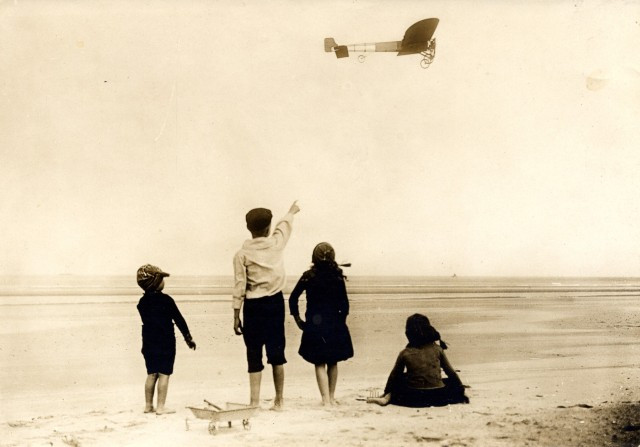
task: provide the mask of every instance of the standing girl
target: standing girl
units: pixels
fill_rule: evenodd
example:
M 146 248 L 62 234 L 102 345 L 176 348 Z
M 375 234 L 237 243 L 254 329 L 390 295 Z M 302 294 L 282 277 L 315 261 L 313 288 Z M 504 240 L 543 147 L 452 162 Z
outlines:
M 335 261 L 335 252 L 330 244 L 323 242 L 314 247 L 312 258 L 312 267 L 302 275 L 289 297 L 290 312 L 299 328 L 303 331 L 299 353 L 306 361 L 315 365 L 316 378 L 321 395 L 323 405 L 336 405 L 335 392 L 338 374 L 337 362 L 346 360 L 353 357 L 353 347 L 346 321 L 349 310 L 349 305 L 343 272 Z M 305 322 L 300 318 L 298 300 L 303 291 L 306 291 L 306 302 Z

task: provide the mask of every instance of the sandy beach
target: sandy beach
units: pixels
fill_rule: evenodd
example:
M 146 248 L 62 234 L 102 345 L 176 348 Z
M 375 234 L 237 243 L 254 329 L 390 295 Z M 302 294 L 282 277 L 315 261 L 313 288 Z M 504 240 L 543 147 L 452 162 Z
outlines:
M 140 350 L 140 324 L 134 302 L 91 303 L 7 304 L 0 306 L 4 323 L 0 329 L 2 408 L 0 412 L 0 446 L 224 445 L 229 446 L 341 445 L 526 446 L 576 446 L 637 445 L 640 414 L 638 403 L 640 310 L 637 293 L 581 293 L 568 292 L 495 296 L 428 298 L 410 294 L 389 298 L 373 295 L 352 296 L 349 323 L 356 353 L 354 358 L 339 365 L 338 407 L 322 408 L 312 367 L 296 354 L 301 335 L 290 316 L 287 320 L 287 356 L 284 412 L 267 411 L 274 393 L 269 367 L 263 376 L 262 409 L 251 420 L 251 430 L 244 430 L 240 421 L 221 427 L 217 435 L 208 434 L 208 421 L 195 418 L 187 406 L 204 407 L 203 398 L 223 406 L 226 402 L 248 403 L 248 384 L 242 339 L 233 335 L 230 302 L 175 297 L 199 347 L 192 353 L 179 338 L 175 371 L 170 383 L 168 405 L 178 411 L 172 415 L 143 414 L 143 385 L 146 374 Z M 450 347 L 447 354 L 468 389 L 470 404 L 437 408 L 415 409 L 367 404 L 361 399 L 381 390 L 398 351 L 406 344 L 403 332 L 405 318 L 416 311 L 427 314 Z

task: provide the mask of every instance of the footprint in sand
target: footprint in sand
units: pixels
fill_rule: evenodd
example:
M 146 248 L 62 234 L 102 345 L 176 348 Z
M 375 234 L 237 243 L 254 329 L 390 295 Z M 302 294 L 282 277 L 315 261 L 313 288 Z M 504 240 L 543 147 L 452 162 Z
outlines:
M 75 447 L 80 447 L 81 445 L 79 440 L 72 435 L 66 435 L 62 438 L 62 442 L 70 446 Z
M 7 423 L 9 426 L 14 428 L 21 427 L 25 427 L 30 425 L 33 421 L 11 421 Z
M 424 436 L 414 435 L 413 437 L 415 441 L 420 442 L 439 442 L 443 440 L 443 438 L 438 437 L 434 437 Z
M 14 428 L 31 426 L 43 420 L 46 420 L 51 419 L 55 416 L 49 415 L 47 416 L 40 416 L 33 418 L 30 420 L 22 420 L 12 421 L 6 422 L 9 426 Z

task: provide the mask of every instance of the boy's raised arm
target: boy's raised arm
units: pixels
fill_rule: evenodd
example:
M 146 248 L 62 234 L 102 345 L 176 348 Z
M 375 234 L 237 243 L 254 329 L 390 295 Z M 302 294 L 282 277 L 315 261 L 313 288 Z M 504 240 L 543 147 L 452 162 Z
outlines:
M 294 201 L 286 215 L 277 223 L 273 233 L 273 237 L 275 237 L 277 241 L 278 247 L 283 248 L 286 244 L 290 236 L 292 230 L 292 226 L 293 216 L 300 211 L 297 201 Z

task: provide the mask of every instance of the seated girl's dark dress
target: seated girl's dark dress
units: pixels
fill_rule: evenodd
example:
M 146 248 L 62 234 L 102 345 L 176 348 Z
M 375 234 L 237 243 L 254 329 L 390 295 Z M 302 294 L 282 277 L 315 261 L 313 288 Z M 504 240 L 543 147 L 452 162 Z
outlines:
M 299 353 L 307 362 L 317 365 L 326 364 L 333 364 L 353 357 L 353 349 L 351 337 L 346 323 L 346 319 L 349 312 L 349 306 L 344 277 L 340 268 L 320 265 L 312 268 L 303 274 L 292 292 L 289 299 L 290 312 L 294 317 L 299 315 L 298 300 L 303 291 L 306 291 L 306 308 L 305 317 L 306 321 L 303 331 Z
M 458 403 L 468 403 L 468 399 L 464 394 L 464 387 L 457 375 L 449 363 L 442 348 L 433 342 L 419 347 L 406 347 L 399 355 L 395 365 L 390 375 L 385 388 L 385 394 L 391 393 L 391 404 L 412 407 L 441 406 Z M 441 378 L 440 367 L 445 371 L 447 378 Z
M 438 331 L 430 325 L 426 316 L 416 314 L 408 318 L 406 333 L 409 343 L 406 348 L 401 351 L 389 376 L 384 393 L 391 396 L 389 403 L 402 406 L 413 407 L 441 406 L 452 404 L 469 402 L 464 392 L 464 387 L 455 371 L 449 362 L 442 347 L 435 342 L 441 339 Z M 446 374 L 447 378 L 442 379 L 441 368 Z
M 172 375 L 176 352 L 176 340 L 174 330 L 174 322 L 185 337 L 190 339 L 189 330 L 186 322 L 172 298 L 158 290 L 147 290 L 137 305 L 142 321 L 142 350 L 148 374 L 160 373 L 166 375 Z

